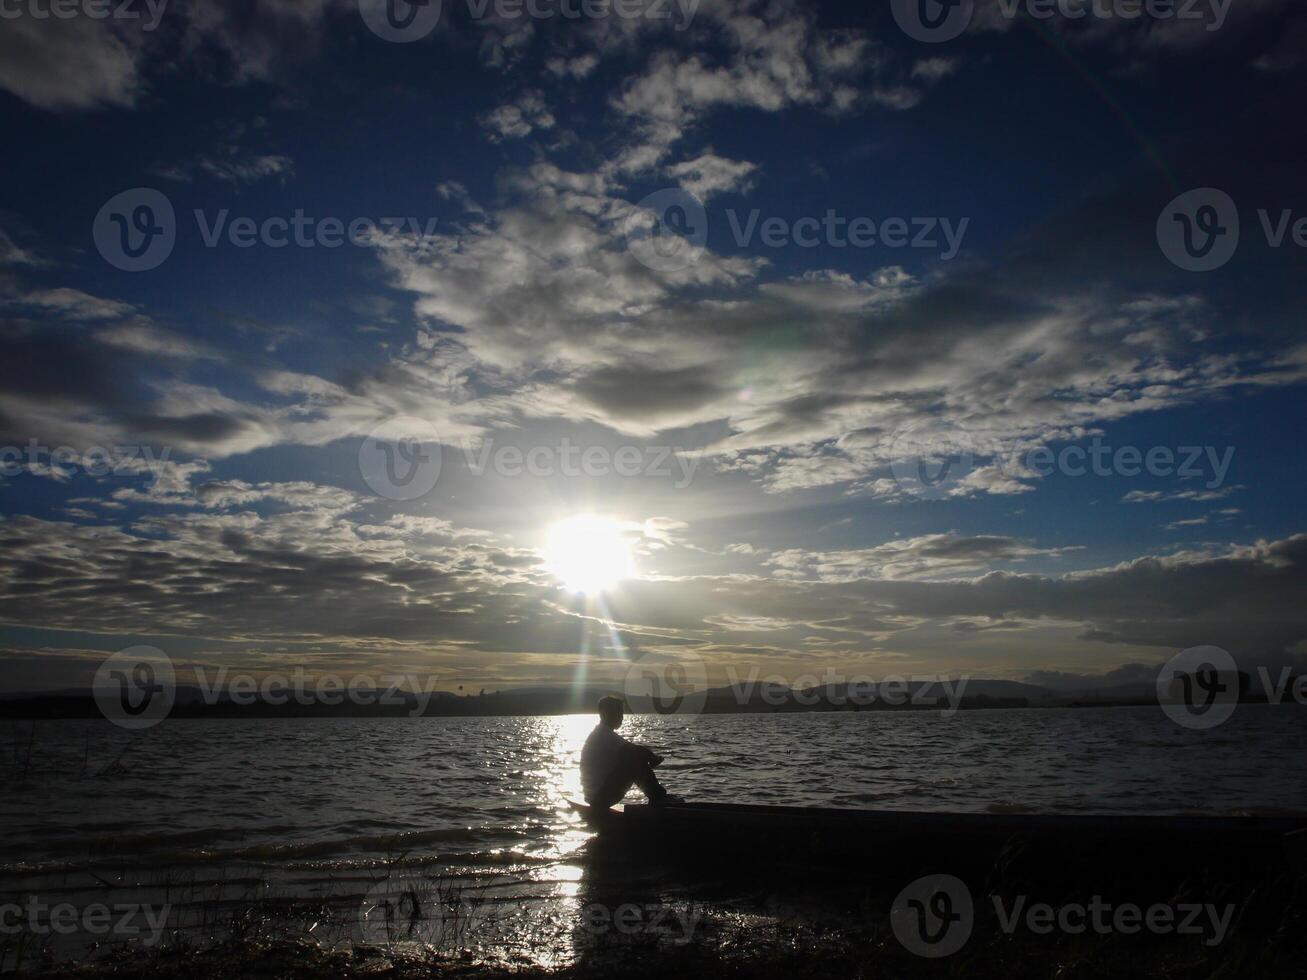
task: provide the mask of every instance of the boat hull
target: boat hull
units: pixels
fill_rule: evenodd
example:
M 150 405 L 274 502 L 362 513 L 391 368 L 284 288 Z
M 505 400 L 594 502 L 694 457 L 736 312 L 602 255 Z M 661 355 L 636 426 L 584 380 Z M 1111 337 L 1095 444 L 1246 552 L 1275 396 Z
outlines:
M 1256 816 L 1005 814 L 828 809 L 738 804 L 686 803 L 662 805 L 632 804 L 606 811 L 578 805 L 577 810 L 604 841 L 642 853 L 701 862 L 727 861 L 735 867 L 763 858 L 768 866 L 917 868 L 981 874 L 997 865 L 1038 872 L 1050 866 L 1109 874 L 1183 875 L 1211 870 L 1225 874 L 1263 871 L 1300 859 L 1305 819 Z

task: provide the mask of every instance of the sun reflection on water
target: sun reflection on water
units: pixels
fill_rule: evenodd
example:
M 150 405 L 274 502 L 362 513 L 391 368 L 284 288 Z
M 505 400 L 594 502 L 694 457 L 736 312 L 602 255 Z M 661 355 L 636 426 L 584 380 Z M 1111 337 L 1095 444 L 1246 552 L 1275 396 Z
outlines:
M 569 801 L 582 801 L 582 793 L 579 766 L 580 753 L 585 740 L 595 723 L 594 716 L 587 714 L 576 714 L 533 719 L 543 728 L 541 741 L 550 746 L 536 775 L 544 804 L 566 814 L 567 826 L 557 837 L 553 849 L 556 856 L 561 857 L 571 853 L 589 838 L 590 834 L 578 815 L 570 810 Z
M 532 731 L 527 741 L 532 745 L 536 768 L 525 774 L 537 805 L 557 815 L 542 854 L 555 860 L 525 873 L 532 883 L 524 889 L 534 897 L 522 905 L 522 913 L 536 925 L 523 927 L 522 932 L 543 940 L 515 952 L 546 968 L 562 967 L 574 961 L 578 953 L 575 932 L 581 921 L 585 872 L 579 851 L 592 836 L 579 815 L 570 808 L 569 801 L 582 801 L 579 765 L 581 749 L 596 720 L 592 713 L 522 719 Z

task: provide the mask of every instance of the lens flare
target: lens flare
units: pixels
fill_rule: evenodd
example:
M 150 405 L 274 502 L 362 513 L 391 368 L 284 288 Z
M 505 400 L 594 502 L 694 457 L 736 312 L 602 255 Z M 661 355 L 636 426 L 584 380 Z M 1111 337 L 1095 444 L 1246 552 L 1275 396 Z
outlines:
M 593 596 L 612 589 L 621 581 L 634 576 L 635 570 L 631 551 L 622 531 L 622 525 L 613 519 L 589 514 L 575 516 L 559 522 L 549 529 L 544 550 L 545 566 L 567 590 Z

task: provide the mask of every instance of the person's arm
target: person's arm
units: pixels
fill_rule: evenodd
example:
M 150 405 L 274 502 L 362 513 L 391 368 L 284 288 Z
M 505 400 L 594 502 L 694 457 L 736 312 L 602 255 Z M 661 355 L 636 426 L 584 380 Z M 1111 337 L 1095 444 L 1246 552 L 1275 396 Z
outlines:
M 652 767 L 656 767 L 663 761 L 662 757 L 649 748 L 635 743 L 615 732 L 614 737 L 622 744 L 622 751 Z
M 655 752 L 649 747 L 628 742 L 627 744 L 637 751 L 640 757 L 646 761 L 652 767 L 656 767 L 664 761 L 662 756 Z

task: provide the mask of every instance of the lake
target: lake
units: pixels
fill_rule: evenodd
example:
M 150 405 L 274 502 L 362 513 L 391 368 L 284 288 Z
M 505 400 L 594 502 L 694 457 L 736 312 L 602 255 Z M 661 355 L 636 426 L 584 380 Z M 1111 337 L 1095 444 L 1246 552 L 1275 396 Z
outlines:
M 47 721 L 12 724 L 5 747 L 7 791 L 0 803 L 0 902 L 38 894 L 46 901 L 168 901 L 170 927 L 212 933 L 222 915 L 255 904 L 293 909 L 303 929 L 327 942 L 367 933 L 372 900 L 406 876 L 491 897 L 501 914 L 500 946 L 529 935 L 546 960 L 566 959 L 573 947 L 569 919 L 594 873 L 585 850 L 590 835 L 565 803 L 579 797 L 579 747 L 596 719 L 589 715 L 548 717 L 295 720 L 173 720 L 137 734 L 101 722 Z M 659 774 L 669 789 L 691 800 L 914 810 L 1101 812 L 1307 813 L 1307 783 L 1300 777 L 1307 744 L 1307 711 L 1246 705 L 1224 726 L 1206 732 L 1178 728 L 1157 708 L 962 711 L 949 718 L 928 711 L 629 717 L 622 733 L 668 757 Z M 685 897 L 653 882 L 648 893 L 674 903 Z

